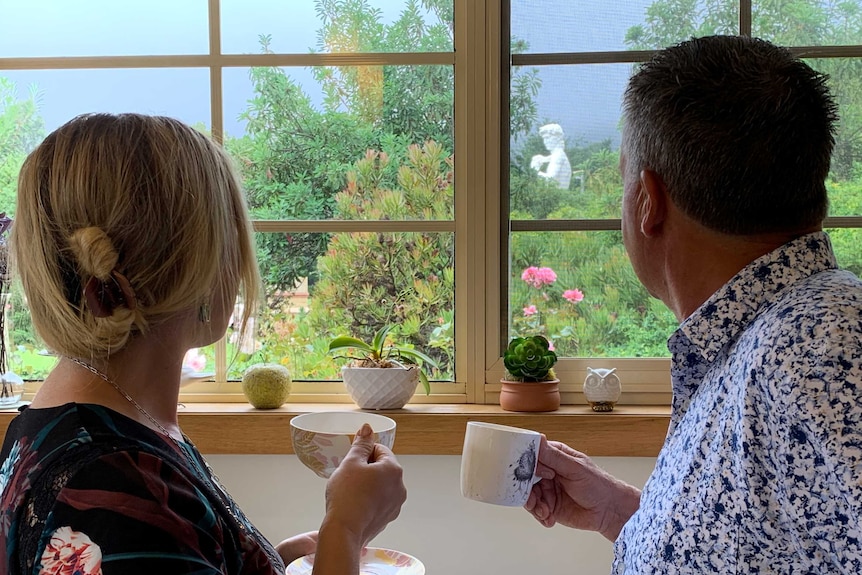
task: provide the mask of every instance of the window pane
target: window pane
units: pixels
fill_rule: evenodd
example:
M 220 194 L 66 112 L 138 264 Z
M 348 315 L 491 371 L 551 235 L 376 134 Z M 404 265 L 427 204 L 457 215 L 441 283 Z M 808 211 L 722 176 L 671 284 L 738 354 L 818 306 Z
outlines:
M 44 122 L 39 105 L 39 95 L 36 89 L 22 90 L 10 78 L 0 75 L 0 211 L 14 217 L 18 173 L 26 156 L 45 135 Z
M 858 277 L 862 277 L 862 250 L 859 249 L 862 244 L 862 229 L 854 228 L 843 228 L 841 229 L 827 229 L 840 267 L 850 270 Z
M 222 17 L 222 53 L 256 53 L 264 49 L 260 39 L 266 37 L 265 51 L 278 53 L 339 52 L 433 52 L 453 50 L 453 0 L 434 1 L 434 9 L 423 9 L 424 2 L 409 2 L 405 0 L 371 0 L 364 3 L 368 10 L 360 11 L 355 9 L 356 3 L 325 0 L 321 2 L 256 0 L 223 0 L 221 9 Z
M 18 99 L 23 100 L 34 92 L 39 115 L 43 119 L 45 132 L 50 132 L 78 114 L 96 112 L 120 113 L 131 112 L 172 116 L 194 126 L 207 130 L 211 124 L 210 113 L 209 70 L 200 68 L 160 69 L 111 69 L 4 71 L 0 75 L 15 84 Z
M 810 1 L 796 1 L 778 3 L 761 0 L 752 0 L 752 30 L 754 35 L 784 45 L 792 46 L 827 45 L 850 45 L 862 42 L 862 2 L 855 0 L 838 2 Z
M 626 30 L 625 43 L 631 49 L 659 49 L 696 36 L 702 36 L 718 34 L 737 34 L 739 30 L 739 2 L 735 0 L 700 0 L 681 3 L 674 0 L 656 0 L 644 3 L 645 7 L 640 23 Z
M 511 271 L 509 283 L 510 337 L 540 333 L 546 335 L 561 357 L 668 357 L 666 340 L 677 326 L 674 316 L 660 301 L 649 296 L 634 273 L 624 249 L 620 232 L 524 232 L 511 235 Z
M 0 57 L 87 56 L 106 56 L 185 54 L 200 54 L 208 52 L 208 33 L 207 0 L 140 0 L 119 2 L 115 0 L 4 0 L 0 5 Z
M 17 374 L 26 380 L 42 380 L 54 366 L 56 362 L 56 357 L 48 351 L 40 338 L 35 334 L 20 284 L 13 281 L 9 297 L 4 301 L 5 307 L 4 329 L 6 338 L 8 369 Z
M 621 181 L 619 173 L 620 101 L 631 70 L 628 64 L 596 65 L 547 66 L 532 71 L 526 68 L 514 68 L 512 83 L 510 184 L 512 219 L 557 219 L 616 218 L 620 217 Z M 526 95 L 524 85 L 539 81 L 541 87 L 534 99 Z M 528 121 L 530 106 L 535 106 L 536 117 L 541 118 L 540 122 Z
M 658 49 L 695 36 L 714 34 L 732 34 L 738 32 L 738 2 L 731 0 L 686 2 L 684 7 L 674 0 L 612 0 L 601 2 L 592 2 L 584 0 L 569 0 L 565 2 L 536 2 L 532 0 L 512 0 L 511 6 L 512 52 L 538 53 L 607 51 L 631 49 Z
M 835 176 L 835 170 L 833 170 L 833 176 L 827 182 L 827 189 L 830 201 L 829 216 L 858 216 L 862 217 L 862 173 L 856 172 L 850 179 L 843 179 Z M 862 221 L 859 226 L 862 227 Z
M 43 380 L 56 363 L 56 356 L 49 352 L 40 338 L 35 334 L 20 286 L 16 285 L 6 302 L 5 331 L 6 329 L 8 369 L 27 380 Z M 188 382 L 214 379 L 215 373 L 215 345 L 189 350 L 183 361 L 184 376 Z
M 18 172 L 25 157 L 48 133 L 79 114 L 95 112 L 134 112 L 173 116 L 204 131 L 209 131 L 210 118 L 209 71 L 205 69 L 120 69 L 0 71 L 0 210 L 13 215 Z
M 807 59 L 809 65 L 828 76 L 828 86 L 838 106 L 839 118 L 831 167 L 830 178 L 827 184 L 830 195 L 830 215 L 835 216 L 862 215 L 862 146 L 862 59 L 845 58 Z
M 318 68 L 311 70 L 272 68 L 225 70 L 225 115 L 229 120 L 227 145 L 240 167 L 254 218 L 268 220 L 375 220 L 448 220 L 453 218 L 453 78 L 450 66 L 370 67 Z
M 436 359 L 442 369 L 428 371 L 430 379 L 452 381 L 454 373 L 454 236 L 450 233 L 364 233 L 330 234 L 257 234 L 258 252 L 267 295 L 266 304 L 258 318 L 243 337 L 231 328 L 228 339 L 229 378 L 239 378 L 247 366 L 261 361 L 283 363 L 289 367 L 294 379 L 323 380 L 339 379 L 339 368 L 345 362 L 336 360 L 327 353 L 329 340 L 338 335 L 351 335 L 369 341 L 376 330 L 386 323 L 398 324 L 398 342 L 411 344 Z
M 641 49 L 645 41 L 681 40 L 690 35 L 676 27 L 688 22 L 693 29 L 696 24 L 696 17 L 678 14 L 678 5 L 672 9 L 659 7 L 669 2 L 664 1 L 626 0 L 608 0 L 601 2 L 578 0 L 555 2 L 528 0 L 511 0 L 511 11 L 512 51 L 535 53 L 584 52 Z M 659 13 L 659 18 L 647 12 L 648 8 Z
M 173 116 L 206 130 L 210 124 L 208 71 L 203 69 L 155 69 L 109 70 L 63 70 L 11 71 L 0 73 L 0 210 L 14 216 L 18 172 L 25 157 L 47 133 L 78 114 L 88 112 L 138 112 Z M 47 354 L 43 344 L 33 332 L 24 298 L 15 290 L 8 303 L 6 331 L 11 369 L 26 379 L 42 379 L 54 364 L 54 357 Z

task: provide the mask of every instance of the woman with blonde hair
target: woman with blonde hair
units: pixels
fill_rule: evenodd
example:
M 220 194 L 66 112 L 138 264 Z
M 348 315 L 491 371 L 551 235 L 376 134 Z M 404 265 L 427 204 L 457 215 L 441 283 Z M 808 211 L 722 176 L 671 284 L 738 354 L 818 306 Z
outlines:
M 369 428 L 360 429 L 350 455 L 327 484 L 326 514 L 320 531 L 298 535 L 273 546 L 250 523 L 179 426 L 176 410 L 185 351 L 211 344 L 224 335 L 238 295 L 244 303 L 243 326 L 254 311 L 260 287 L 250 222 L 240 185 L 223 150 L 200 133 L 174 119 L 133 114 L 79 116 L 50 134 L 27 158 L 19 178 L 17 211 L 11 234 L 11 252 L 29 304 L 35 329 L 60 359 L 29 406 L 9 426 L 0 457 L 0 572 L 12 575 L 36 573 L 283 574 L 287 562 L 316 550 L 315 573 L 357 573 L 360 549 L 398 515 L 406 496 L 401 469 L 390 450 L 374 442 Z

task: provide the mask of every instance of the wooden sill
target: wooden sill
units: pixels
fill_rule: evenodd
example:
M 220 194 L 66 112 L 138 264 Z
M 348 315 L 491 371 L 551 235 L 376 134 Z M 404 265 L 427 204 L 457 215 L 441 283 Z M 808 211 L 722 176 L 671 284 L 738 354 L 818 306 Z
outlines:
M 548 413 L 516 413 L 503 411 L 498 405 L 452 404 L 408 404 L 404 409 L 379 412 L 395 420 L 398 424 L 394 449 L 397 454 L 414 455 L 460 455 L 467 421 L 477 420 L 532 429 L 545 433 L 549 439 L 561 441 L 591 456 L 656 456 L 662 446 L 669 422 L 670 408 L 666 406 L 619 406 L 611 413 L 595 413 L 585 406 L 562 406 L 559 411 Z M 276 410 L 256 410 L 246 403 L 192 403 L 180 408 L 180 424 L 184 431 L 204 454 L 292 454 L 289 422 L 294 416 L 304 413 L 322 411 L 357 410 L 354 406 L 343 404 L 288 404 Z M 0 431 L 4 434 L 16 412 L 0 412 Z

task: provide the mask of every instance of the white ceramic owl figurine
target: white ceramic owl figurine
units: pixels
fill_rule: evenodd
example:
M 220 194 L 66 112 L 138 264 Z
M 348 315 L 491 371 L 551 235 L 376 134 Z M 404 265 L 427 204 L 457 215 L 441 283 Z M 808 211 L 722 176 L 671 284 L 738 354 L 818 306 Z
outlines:
M 602 412 L 612 411 L 621 394 L 621 383 L 618 377 L 615 373 L 615 369 L 591 368 L 587 367 L 588 374 L 584 382 L 583 390 L 585 396 L 593 411 Z

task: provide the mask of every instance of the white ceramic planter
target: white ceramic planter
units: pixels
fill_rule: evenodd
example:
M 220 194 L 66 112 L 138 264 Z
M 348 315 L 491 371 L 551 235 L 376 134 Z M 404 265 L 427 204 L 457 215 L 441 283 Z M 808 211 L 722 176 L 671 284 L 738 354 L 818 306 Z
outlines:
M 385 368 L 342 367 L 342 377 L 351 399 L 362 409 L 398 409 L 404 406 L 412 397 L 416 391 L 419 380 L 419 371 L 418 367 L 403 368 L 399 367 Z

